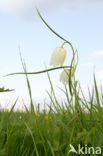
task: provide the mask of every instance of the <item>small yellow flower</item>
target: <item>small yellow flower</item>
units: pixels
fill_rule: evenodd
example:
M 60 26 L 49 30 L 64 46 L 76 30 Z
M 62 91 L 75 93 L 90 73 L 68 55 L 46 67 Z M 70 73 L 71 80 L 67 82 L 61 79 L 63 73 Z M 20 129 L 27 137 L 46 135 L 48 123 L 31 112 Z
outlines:
M 60 80 L 63 84 L 64 84 L 68 83 L 70 71 L 70 69 L 66 69 L 61 73 Z M 71 70 L 71 76 L 73 76 L 73 72 Z
M 51 65 L 55 66 L 53 67 L 61 65 L 62 66 L 65 60 L 66 56 L 66 50 L 62 47 L 59 47 L 55 48 L 55 49 L 53 53 L 51 58 L 50 65 Z
M 35 116 L 38 117 L 41 115 L 37 113 L 36 114 L 35 112 Z
M 46 121 L 47 120 L 51 120 L 51 117 L 49 116 L 45 116 Z

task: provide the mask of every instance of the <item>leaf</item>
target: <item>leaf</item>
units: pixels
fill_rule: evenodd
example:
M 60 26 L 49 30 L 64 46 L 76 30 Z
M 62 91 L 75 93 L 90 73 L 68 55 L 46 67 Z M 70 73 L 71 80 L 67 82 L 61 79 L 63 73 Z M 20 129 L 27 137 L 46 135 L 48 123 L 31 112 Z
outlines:
M 11 73 L 4 76 L 18 75 L 24 75 L 22 74 L 27 75 L 39 74 L 47 72 L 46 73 L 49 71 L 51 71 L 59 69 L 63 69 L 68 68 L 72 69 L 72 66 L 59 66 L 61 67 L 56 67 L 47 69 L 45 70 L 34 72 L 21 72 Z
M 14 89 L 5 89 L 3 86 L 1 89 L 0 87 L 0 92 L 7 92 L 14 91 Z

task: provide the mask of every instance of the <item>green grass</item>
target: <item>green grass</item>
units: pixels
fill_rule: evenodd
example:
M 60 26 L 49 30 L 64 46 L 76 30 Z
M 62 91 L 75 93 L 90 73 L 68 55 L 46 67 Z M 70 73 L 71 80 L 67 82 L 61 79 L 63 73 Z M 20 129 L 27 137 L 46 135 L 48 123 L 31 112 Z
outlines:
M 14 112 L 13 110 L 17 100 L 16 101 L 10 112 L 2 111 L 0 113 L 0 156 L 69 156 L 76 155 L 72 153 L 68 153 L 70 148 L 71 143 L 77 150 L 77 145 L 79 144 L 82 146 L 95 147 L 100 146 L 103 150 L 103 110 L 101 106 L 103 100 L 102 91 L 101 92 L 101 97 L 98 90 L 95 78 L 94 76 L 94 85 L 93 92 L 89 93 L 89 97 L 88 102 L 84 96 L 84 94 L 82 98 L 78 95 L 81 93 L 75 91 L 76 95 L 76 103 L 78 104 L 76 108 L 72 105 L 72 97 L 69 93 L 69 89 L 65 88 L 64 92 L 66 97 L 67 97 L 67 101 L 62 102 L 65 104 L 59 103 L 56 96 L 50 79 L 51 86 L 53 94 L 50 98 L 53 105 L 53 107 L 49 106 L 49 112 L 45 111 L 37 112 L 25 109 L 25 112 Z M 30 90 L 30 83 L 28 86 Z M 30 96 L 31 99 L 31 93 Z

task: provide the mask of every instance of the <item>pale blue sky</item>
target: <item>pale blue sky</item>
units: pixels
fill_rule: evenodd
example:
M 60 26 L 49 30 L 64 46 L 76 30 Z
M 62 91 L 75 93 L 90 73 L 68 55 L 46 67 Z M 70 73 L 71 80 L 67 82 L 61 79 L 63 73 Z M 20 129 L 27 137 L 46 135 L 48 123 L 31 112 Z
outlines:
M 19 12 L 19 8 L 15 11 L 12 9 L 3 5 L 3 7 L 0 7 L 0 59 L 0 87 L 5 86 L 5 88 L 14 88 L 16 92 L 0 94 L 1 101 L 4 101 L 5 104 L 13 100 L 18 96 L 21 98 L 28 99 L 28 93 L 24 76 L 1 77 L 6 74 L 13 72 L 22 71 L 19 54 L 18 46 L 20 45 L 21 49 L 22 55 L 26 62 L 28 71 L 36 71 L 40 70 L 45 69 L 45 63 L 48 68 L 49 66 L 50 59 L 53 51 L 55 47 L 60 46 L 63 42 L 53 34 L 46 27 L 40 19 L 35 10 L 29 8 L 25 12 L 24 10 Z M 58 0 L 56 5 L 50 3 L 45 6 L 40 4 L 40 0 L 38 6 L 42 15 L 51 27 L 61 35 L 67 39 L 73 44 L 75 49 L 77 48 L 79 55 L 79 61 L 77 73 L 77 78 L 81 83 L 84 88 L 87 84 L 91 85 L 91 81 L 93 85 L 93 71 L 95 66 L 95 72 L 97 76 L 98 81 L 102 83 L 103 75 L 103 39 L 103 4 L 96 1 L 89 3 L 88 1 L 84 3 L 78 2 L 80 3 L 75 3 L 66 5 L 62 5 L 63 3 L 61 0 L 61 5 L 58 6 Z M 32 92 L 34 100 L 40 100 L 46 97 L 46 90 L 49 90 L 49 84 L 46 73 L 41 75 L 37 75 L 29 76 L 32 88 Z M 62 87 L 64 86 L 59 82 L 59 78 L 61 71 L 51 72 L 51 78 L 55 87 L 57 86 Z M 65 64 L 66 66 L 70 62 L 71 56 L 71 51 L 67 44 L 64 46 L 68 53 Z M 62 94 L 56 88 L 57 95 L 62 97 Z M 44 0 L 44 1 L 46 5 L 46 0 Z M 5 5 L 7 1 L 5 0 Z

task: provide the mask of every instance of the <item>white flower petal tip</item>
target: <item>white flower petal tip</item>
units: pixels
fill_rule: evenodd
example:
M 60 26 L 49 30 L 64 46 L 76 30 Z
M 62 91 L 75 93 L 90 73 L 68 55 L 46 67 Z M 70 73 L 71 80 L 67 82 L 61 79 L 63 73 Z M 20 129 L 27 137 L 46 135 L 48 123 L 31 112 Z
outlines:
M 69 80 L 70 69 L 67 69 L 63 70 L 63 71 L 60 76 L 60 81 L 64 84 L 68 84 Z M 71 77 L 73 77 L 73 72 L 71 70 Z
M 56 47 L 53 53 L 51 58 L 50 65 L 53 65 L 55 67 L 61 65 L 59 66 L 63 66 L 64 60 L 65 62 L 66 54 L 66 50 L 65 49 L 61 47 L 57 47 L 57 49 Z

